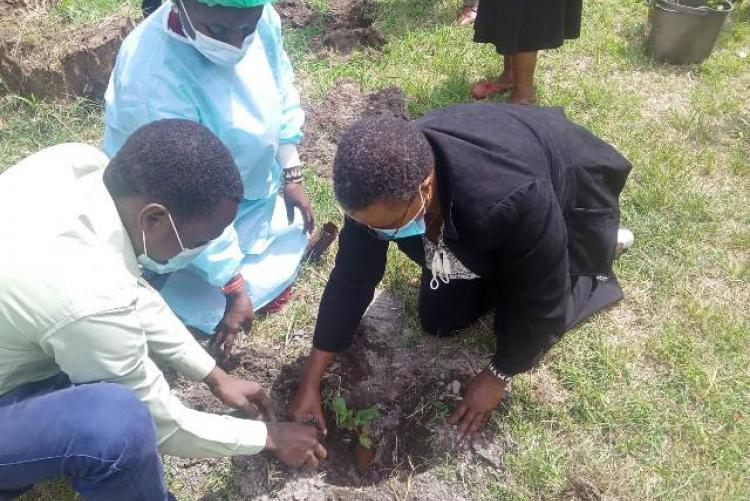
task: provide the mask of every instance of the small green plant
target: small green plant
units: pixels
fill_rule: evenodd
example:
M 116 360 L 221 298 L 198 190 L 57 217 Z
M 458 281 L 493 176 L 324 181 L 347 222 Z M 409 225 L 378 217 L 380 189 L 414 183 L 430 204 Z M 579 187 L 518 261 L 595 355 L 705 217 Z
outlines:
M 348 430 L 357 433 L 358 440 L 361 446 L 368 449 L 372 448 L 373 444 L 371 436 L 372 431 L 370 426 L 373 420 L 378 417 L 379 413 L 377 406 L 373 406 L 368 408 L 357 410 L 349 409 L 345 401 L 341 395 L 337 395 L 329 401 L 329 405 L 335 416 L 336 424 L 339 429 Z

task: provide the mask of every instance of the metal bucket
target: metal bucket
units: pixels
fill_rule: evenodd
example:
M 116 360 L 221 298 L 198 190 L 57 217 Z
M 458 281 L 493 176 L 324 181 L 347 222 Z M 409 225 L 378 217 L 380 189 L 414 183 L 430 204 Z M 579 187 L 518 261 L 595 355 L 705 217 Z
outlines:
M 650 7 L 649 18 L 649 32 L 647 44 L 648 51 L 657 59 L 674 64 L 682 64 L 699 63 L 705 60 L 711 53 L 727 17 L 733 8 L 732 4 L 726 1 L 721 4 L 725 10 L 719 10 L 708 7 L 702 0 L 680 0 L 680 4 L 665 0 L 649 0 Z

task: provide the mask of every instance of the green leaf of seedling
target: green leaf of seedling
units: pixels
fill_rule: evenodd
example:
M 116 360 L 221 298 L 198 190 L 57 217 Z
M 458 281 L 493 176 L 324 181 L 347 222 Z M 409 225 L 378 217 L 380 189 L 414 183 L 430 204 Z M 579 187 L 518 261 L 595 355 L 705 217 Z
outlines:
M 367 449 L 372 449 L 373 444 L 372 440 L 370 436 L 366 434 L 359 434 L 358 438 L 361 446 Z
M 359 410 L 356 413 L 354 419 L 355 425 L 359 428 L 367 426 L 375 419 L 379 416 L 379 411 L 376 405 L 368 408 Z
M 354 416 L 354 412 L 348 409 L 345 400 L 341 395 L 338 395 L 333 398 L 331 405 L 335 415 L 337 426 L 341 429 L 351 430 L 355 429 Z

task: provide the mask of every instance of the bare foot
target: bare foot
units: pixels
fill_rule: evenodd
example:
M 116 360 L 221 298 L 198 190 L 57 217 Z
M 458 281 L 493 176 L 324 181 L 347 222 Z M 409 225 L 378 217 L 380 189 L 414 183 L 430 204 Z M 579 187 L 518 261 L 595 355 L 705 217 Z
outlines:
M 504 92 L 513 88 L 513 83 L 511 78 L 502 76 L 500 78 L 483 80 L 478 83 L 472 88 L 471 93 L 474 98 L 479 100 L 488 98 L 489 97 Z
M 454 23 L 459 26 L 465 26 L 474 23 L 477 13 L 477 7 L 471 6 L 464 6 L 462 10 L 459 14 Z
M 510 104 L 514 104 L 526 106 L 534 105 L 538 102 L 535 94 L 517 94 L 514 92 L 507 98 L 506 102 Z

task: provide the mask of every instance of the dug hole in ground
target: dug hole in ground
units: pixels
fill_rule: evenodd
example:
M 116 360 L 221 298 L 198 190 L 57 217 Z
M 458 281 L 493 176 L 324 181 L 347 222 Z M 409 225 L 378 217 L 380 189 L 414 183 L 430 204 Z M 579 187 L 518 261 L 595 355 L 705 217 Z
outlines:
M 334 395 L 341 395 L 350 409 L 357 410 L 375 406 L 379 412 L 370 425 L 374 456 L 368 471 L 360 471 L 356 457 L 357 433 L 337 428 L 331 405 L 325 405 L 329 433 L 325 441 L 329 456 L 317 472 L 300 472 L 287 469 L 268 453 L 233 459 L 235 481 L 228 492 L 223 490 L 204 497 L 206 501 L 255 499 L 262 500 L 374 500 L 407 499 L 458 500 L 474 498 L 469 489 L 480 489 L 490 481 L 508 480 L 502 463 L 506 442 L 489 428 L 471 439 L 458 440 L 456 430 L 445 423 L 446 413 L 455 408 L 461 391 L 472 377 L 485 366 L 487 357 L 454 339 L 438 339 L 412 332 L 404 326 L 401 302 L 391 291 L 381 291 L 369 308 L 360 326 L 353 346 L 337 358 L 324 380 L 322 391 L 329 403 Z M 267 346 L 251 341 L 251 347 L 235 359 L 231 371 L 235 376 L 255 380 L 266 388 L 279 406 L 288 406 L 296 389 L 305 358 L 298 355 L 286 356 L 284 346 Z M 170 375 L 176 393 L 189 407 L 214 412 L 229 412 L 201 385 Z M 211 460 L 164 459 L 169 470 L 180 470 L 181 483 L 190 482 L 192 468 L 197 484 L 204 481 L 211 468 Z M 447 463 L 458 474 L 460 482 L 446 482 L 439 469 Z M 309 347 L 309 336 L 299 332 L 295 342 Z

